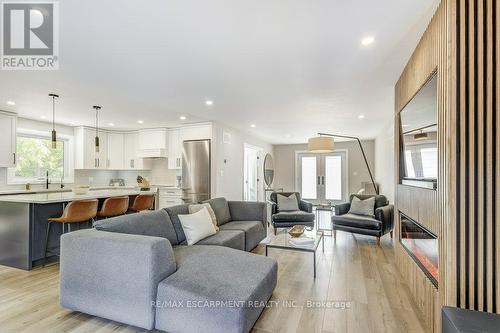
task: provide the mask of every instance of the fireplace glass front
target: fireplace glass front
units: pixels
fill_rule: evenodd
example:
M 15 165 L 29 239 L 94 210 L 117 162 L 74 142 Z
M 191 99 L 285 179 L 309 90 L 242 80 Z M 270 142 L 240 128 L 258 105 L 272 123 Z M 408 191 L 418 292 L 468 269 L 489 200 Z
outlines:
M 438 268 L 438 241 L 436 236 L 413 220 L 400 212 L 401 230 L 401 243 L 408 253 L 436 287 L 438 286 L 439 277 Z

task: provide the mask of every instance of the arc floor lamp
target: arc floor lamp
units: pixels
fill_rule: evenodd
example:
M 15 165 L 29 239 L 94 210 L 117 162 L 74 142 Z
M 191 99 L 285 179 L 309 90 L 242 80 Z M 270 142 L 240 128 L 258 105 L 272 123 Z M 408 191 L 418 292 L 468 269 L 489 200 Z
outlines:
M 359 138 L 358 137 L 341 135 L 326 133 L 318 133 L 318 136 L 308 139 L 308 151 L 315 153 L 329 153 L 334 151 L 335 142 L 334 141 L 335 137 L 339 138 L 343 138 L 356 140 L 360 148 L 364 161 L 369 173 L 370 178 L 374 188 L 377 195 L 379 194 L 379 189 L 374 180 L 373 175 L 367 160 L 363 147 Z

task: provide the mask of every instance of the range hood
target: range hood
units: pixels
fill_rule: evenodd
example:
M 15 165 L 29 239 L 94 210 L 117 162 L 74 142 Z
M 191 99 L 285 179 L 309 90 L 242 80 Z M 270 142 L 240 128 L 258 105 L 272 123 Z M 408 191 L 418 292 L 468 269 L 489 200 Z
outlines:
M 167 156 L 167 150 L 162 148 L 158 148 L 156 149 L 139 149 L 137 152 L 137 156 L 140 158 L 166 158 Z

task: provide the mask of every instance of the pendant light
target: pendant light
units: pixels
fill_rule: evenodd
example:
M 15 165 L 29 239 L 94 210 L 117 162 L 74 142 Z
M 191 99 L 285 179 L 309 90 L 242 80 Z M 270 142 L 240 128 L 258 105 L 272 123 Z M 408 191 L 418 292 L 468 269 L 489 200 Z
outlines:
M 55 125 L 55 99 L 60 97 L 59 96 L 59 95 L 52 93 L 51 92 L 48 96 L 52 98 L 52 129 L 51 136 L 52 148 L 55 149 L 56 149 L 57 145 L 57 135 Z
M 97 105 L 96 105 L 92 107 L 95 111 L 95 132 L 96 130 L 95 139 L 95 152 L 98 153 L 99 153 L 100 145 L 98 131 L 98 122 L 99 110 L 101 110 L 101 107 Z

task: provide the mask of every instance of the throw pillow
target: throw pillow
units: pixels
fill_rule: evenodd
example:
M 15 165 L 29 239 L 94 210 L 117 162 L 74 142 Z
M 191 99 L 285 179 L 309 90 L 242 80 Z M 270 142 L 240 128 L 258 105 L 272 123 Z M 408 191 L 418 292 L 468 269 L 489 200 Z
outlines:
M 298 203 L 298 201 L 295 193 L 294 193 L 289 196 L 288 197 L 284 195 L 280 194 L 277 195 L 277 199 L 278 209 L 280 211 L 295 211 L 299 210 Z
M 209 203 L 203 203 L 201 204 L 195 204 L 189 205 L 188 209 L 190 214 L 191 214 L 195 213 L 206 207 L 209 213 L 212 220 L 212 222 L 217 232 L 219 229 L 219 227 L 217 225 L 217 219 L 214 211 Z
M 192 245 L 203 239 L 216 233 L 216 231 L 209 213 L 205 206 L 201 210 L 195 213 L 186 215 L 178 215 L 180 221 L 185 235 L 186 239 L 188 245 Z
M 368 198 L 364 200 L 359 199 L 358 197 L 354 196 L 351 202 L 349 213 L 357 215 L 369 216 L 373 217 L 374 215 L 375 197 Z

